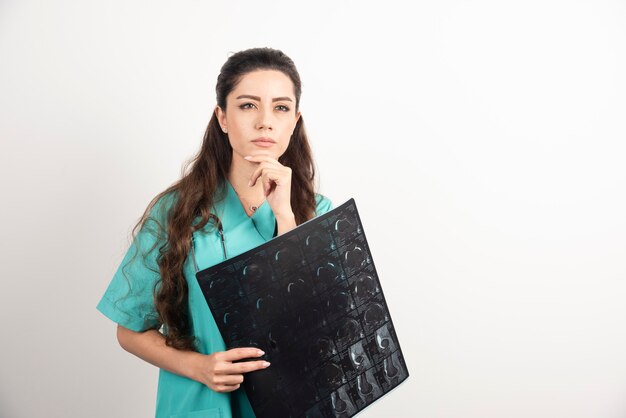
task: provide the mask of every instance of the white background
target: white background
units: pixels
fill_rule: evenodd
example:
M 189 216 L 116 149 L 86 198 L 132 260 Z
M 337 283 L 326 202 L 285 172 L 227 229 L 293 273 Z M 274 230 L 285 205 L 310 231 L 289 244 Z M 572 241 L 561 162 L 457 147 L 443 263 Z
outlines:
M 152 417 L 158 370 L 122 350 L 116 342 L 114 324 L 94 309 L 127 248 L 130 230 L 151 198 L 178 178 L 182 164 L 196 152 L 215 102 L 214 86 L 219 69 L 231 52 L 259 45 L 280 48 L 295 60 L 303 80 L 302 108 L 320 175 L 320 190 L 337 205 L 355 197 L 411 375 L 405 383 L 359 415 L 365 417 L 492 418 L 563 417 L 615 418 L 626 416 L 626 5 L 624 1 L 572 0 L 383 2 L 375 8 L 360 1 L 309 2 L 109 1 L 63 1 L 1 0 L 0 5 L 0 123 L 1 257 L 0 417 Z

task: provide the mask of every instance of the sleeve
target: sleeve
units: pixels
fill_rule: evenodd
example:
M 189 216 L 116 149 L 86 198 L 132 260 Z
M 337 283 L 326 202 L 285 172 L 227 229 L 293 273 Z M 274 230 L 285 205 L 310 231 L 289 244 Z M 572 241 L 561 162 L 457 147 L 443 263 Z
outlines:
M 320 194 L 316 194 L 316 216 L 318 216 L 323 214 L 331 210 L 333 207 L 331 200 L 324 196 Z
M 163 241 L 166 216 L 162 216 L 163 206 L 162 201 L 159 201 L 150 213 L 149 218 L 137 234 L 125 255 L 103 296 L 97 306 L 98 310 L 111 320 L 133 331 L 140 332 L 152 328 L 158 328 L 160 324 L 154 301 L 154 293 L 160 279 L 160 273 L 157 261 L 159 249 Z

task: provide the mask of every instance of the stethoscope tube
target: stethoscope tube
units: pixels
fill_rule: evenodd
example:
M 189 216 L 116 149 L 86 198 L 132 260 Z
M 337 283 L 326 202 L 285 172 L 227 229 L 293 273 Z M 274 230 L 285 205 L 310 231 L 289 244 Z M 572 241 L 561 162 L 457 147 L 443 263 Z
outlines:
M 220 237 L 221 245 L 222 247 L 224 260 L 228 259 L 226 250 L 225 239 L 222 224 L 220 220 L 216 215 L 210 214 L 210 218 L 214 219 L 218 229 L 218 233 Z M 195 270 L 196 274 L 199 271 L 196 260 L 195 253 L 195 246 L 193 233 L 192 232 L 191 252 Z
M 224 232 L 221 221 L 216 215 L 210 213 L 210 218 L 214 220 L 217 226 L 223 252 L 224 261 L 228 258 L 226 249 Z M 196 260 L 195 253 L 195 246 L 193 233 L 192 231 L 191 249 L 194 266 L 196 274 L 199 271 Z M 275 227 L 273 236 L 276 237 L 278 233 L 278 226 L 275 220 Z

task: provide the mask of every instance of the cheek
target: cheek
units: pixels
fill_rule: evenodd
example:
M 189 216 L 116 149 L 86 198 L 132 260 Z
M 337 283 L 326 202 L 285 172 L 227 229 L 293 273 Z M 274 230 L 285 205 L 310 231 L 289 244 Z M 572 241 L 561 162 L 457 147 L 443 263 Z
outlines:
M 250 136 L 250 132 L 246 128 L 245 122 L 244 124 L 241 118 L 234 118 L 229 121 L 229 138 L 234 142 L 241 142 Z
M 281 149 L 280 151 L 281 155 L 284 154 L 289 147 L 291 143 L 291 139 L 288 135 L 283 142 L 281 144 Z

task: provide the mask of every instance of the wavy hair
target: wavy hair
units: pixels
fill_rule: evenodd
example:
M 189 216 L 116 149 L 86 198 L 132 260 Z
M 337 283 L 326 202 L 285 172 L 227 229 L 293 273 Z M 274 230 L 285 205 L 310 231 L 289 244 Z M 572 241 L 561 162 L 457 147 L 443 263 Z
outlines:
M 159 324 L 164 324 L 166 345 L 183 350 L 197 350 L 191 327 L 188 300 L 188 287 L 183 272 L 184 263 L 190 254 L 192 233 L 205 227 L 211 221 L 213 228 L 219 220 L 212 212 L 214 197 L 218 191 L 223 190 L 232 159 L 232 148 L 225 133 L 221 129 L 214 111 L 205 132 L 201 148 L 197 154 L 184 165 L 181 178 L 165 190 L 153 198 L 132 231 L 133 239 L 149 220 L 159 227 L 158 253 L 157 260 L 160 276 L 153 290 Z M 222 109 L 226 109 L 226 98 L 245 74 L 259 70 L 277 70 L 288 76 L 293 83 L 296 100 L 296 112 L 299 108 L 301 92 L 301 81 L 297 70 L 292 60 L 280 50 L 269 48 L 252 48 L 232 54 L 222 67 L 216 83 L 216 102 Z M 314 217 L 316 205 L 314 186 L 315 168 L 302 116 L 295 127 L 287 149 L 278 161 L 292 170 L 291 193 L 291 206 L 298 225 Z M 176 197 L 167 212 L 165 225 L 151 216 L 152 208 L 164 197 L 171 194 Z

